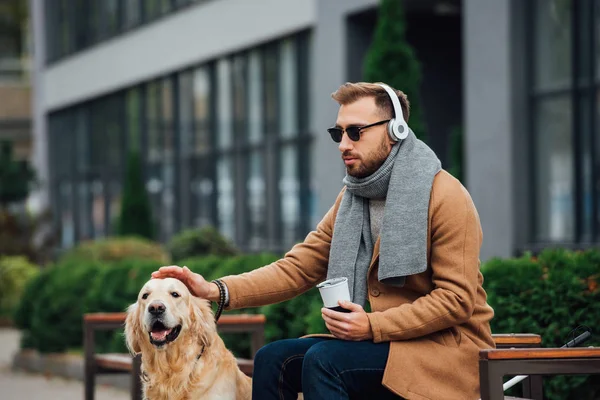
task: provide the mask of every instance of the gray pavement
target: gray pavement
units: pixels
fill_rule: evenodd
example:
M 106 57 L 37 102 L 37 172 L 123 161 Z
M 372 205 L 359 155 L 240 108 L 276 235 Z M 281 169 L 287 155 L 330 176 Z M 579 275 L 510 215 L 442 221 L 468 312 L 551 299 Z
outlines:
M 19 346 L 19 332 L 13 329 L 0 328 L 0 400 L 54 399 L 69 400 L 83 400 L 83 383 L 79 381 L 69 380 L 57 377 L 11 371 L 12 358 Z M 127 391 L 99 385 L 96 389 L 96 400 L 126 400 L 130 398 Z

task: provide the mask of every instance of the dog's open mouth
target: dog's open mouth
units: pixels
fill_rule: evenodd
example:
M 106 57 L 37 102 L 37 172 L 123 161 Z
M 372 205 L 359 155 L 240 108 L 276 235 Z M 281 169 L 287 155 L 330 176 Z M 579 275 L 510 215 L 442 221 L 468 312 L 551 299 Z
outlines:
M 149 333 L 151 343 L 156 346 L 161 346 L 167 343 L 173 342 L 178 336 L 181 330 L 181 324 L 173 328 L 167 328 L 161 321 L 157 321 L 152 325 L 152 329 Z

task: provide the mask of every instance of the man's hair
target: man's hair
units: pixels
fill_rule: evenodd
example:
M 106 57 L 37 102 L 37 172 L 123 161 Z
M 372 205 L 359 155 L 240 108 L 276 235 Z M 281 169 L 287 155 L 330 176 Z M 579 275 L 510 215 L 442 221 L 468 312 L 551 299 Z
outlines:
M 375 83 L 358 82 L 356 83 L 347 82 L 341 86 L 332 94 L 332 98 L 337 101 L 340 105 L 345 105 L 353 103 L 358 100 L 365 97 L 374 97 L 376 105 L 379 109 L 382 117 L 389 118 L 395 117 L 394 115 L 392 102 L 388 94 L 384 88 Z M 404 120 L 408 122 L 410 114 L 410 105 L 405 93 L 399 90 L 393 89 L 398 96 L 402 110 Z

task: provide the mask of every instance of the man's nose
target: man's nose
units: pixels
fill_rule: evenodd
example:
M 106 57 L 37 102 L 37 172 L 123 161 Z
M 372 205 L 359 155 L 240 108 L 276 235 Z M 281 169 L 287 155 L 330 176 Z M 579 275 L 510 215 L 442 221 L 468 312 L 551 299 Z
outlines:
M 344 132 L 342 135 L 341 140 L 338 147 L 340 151 L 340 152 L 344 153 L 345 151 L 350 150 L 353 148 L 353 141 L 348 137 L 347 133 Z
M 156 301 L 149 304 L 148 308 L 148 312 L 154 316 L 158 316 L 164 313 L 166 307 L 165 306 L 162 302 Z

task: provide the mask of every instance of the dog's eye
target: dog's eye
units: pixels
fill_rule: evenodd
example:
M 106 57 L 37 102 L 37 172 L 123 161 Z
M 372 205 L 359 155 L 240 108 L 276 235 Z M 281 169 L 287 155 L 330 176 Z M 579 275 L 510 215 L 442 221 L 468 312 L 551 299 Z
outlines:
M 181 297 L 180 296 L 180 294 L 176 292 L 172 292 L 171 295 L 175 298 Z
M 149 294 L 148 293 L 144 293 L 142 296 L 142 300 L 143 298 L 144 300 L 148 298 Z

